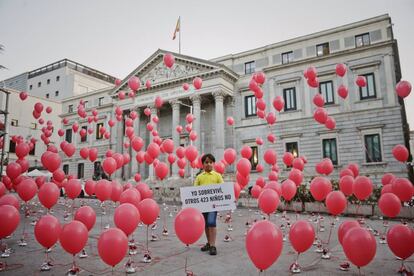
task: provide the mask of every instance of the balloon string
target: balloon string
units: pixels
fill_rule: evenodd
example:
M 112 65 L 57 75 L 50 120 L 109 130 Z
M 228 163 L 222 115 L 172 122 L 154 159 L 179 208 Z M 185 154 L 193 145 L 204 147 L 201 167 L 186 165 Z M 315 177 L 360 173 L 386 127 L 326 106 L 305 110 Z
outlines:
M 149 251 L 148 239 L 149 225 L 147 225 L 146 234 L 146 249 L 148 253 Z

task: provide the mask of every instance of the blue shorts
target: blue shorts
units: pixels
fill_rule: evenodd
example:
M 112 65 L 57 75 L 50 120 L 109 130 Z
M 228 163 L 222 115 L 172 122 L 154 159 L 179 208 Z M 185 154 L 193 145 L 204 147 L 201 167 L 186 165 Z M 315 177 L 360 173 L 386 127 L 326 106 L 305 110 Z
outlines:
M 202 213 L 204 217 L 205 221 L 205 227 L 216 227 L 216 225 L 217 211 L 212 212 Z

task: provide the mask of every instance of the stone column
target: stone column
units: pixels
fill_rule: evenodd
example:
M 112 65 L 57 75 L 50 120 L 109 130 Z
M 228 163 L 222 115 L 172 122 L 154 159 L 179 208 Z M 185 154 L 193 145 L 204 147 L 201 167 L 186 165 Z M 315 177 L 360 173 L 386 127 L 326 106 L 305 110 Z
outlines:
M 215 133 L 216 141 L 215 156 L 216 160 L 220 160 L 223 158 L 224 150 L 224 108 L 223 104 L 224 98 L 226 94 L 221 90 L 217 90 L 212 93 L 215 99 Z
M 136 152 L 132 149 L 132 145 L 131 147 L 130 145 L 129 152 L 131 158 L 131 162 L 130 160 L 131 167 L 129 171 L 129 178 L 133 177 L 135 174 L 135 173 L 139 172 L 139 168 L 138 163 L 135 157 L 136 156 Z M 136 111 L 138 116 L 137 117 L 134 121 L 134 124 L 133 124 L 135 136 L 139 136 L 140 134 L 140 120 L 141 112 L 140 108 L 135 108 L 134 110 Z
M 180 121 L 180 105 L 179 101 L 175 99 L 170 101 L 169 102 L 172 108 L 172 139 L 174 143 L 174 147 L 175 149 L 179 147 L 180 145 L 180 135 L 176 130 L 176 126 L 179 125 Z M 176 163 L 172 165 L 172 177 L 178 177 L 178 167 Z
M 199 153 L 201 153 L 201 148 L 200 144 L 201 138 L 201 98 L 199 94 L 194 94 L 189 98 L 192 102 L 193 106 L 193 114 L 195 118 L 193 122 L 193 128 L 195 132 L 196 132 L 198 137 L 195 141 L 195 145 Z
M 153 119 L 157 114 L 158 109 L 154 106 L 150 106 L 151 110 L 150 123 L 153 124 L 154 127 L 153 130 L 157 130 L 157 123 L 156 125 L 153 121 Z M 148 177 L 150 180 L 154 180 L 155 178 L 154 171 L 154 167 L 152 163 L 149 167 L 149 173 Z M 153 138 L 151 131 L 149 134 L 149 139 L 148 143 L 149 145 L 152 141 L 152 136 Z

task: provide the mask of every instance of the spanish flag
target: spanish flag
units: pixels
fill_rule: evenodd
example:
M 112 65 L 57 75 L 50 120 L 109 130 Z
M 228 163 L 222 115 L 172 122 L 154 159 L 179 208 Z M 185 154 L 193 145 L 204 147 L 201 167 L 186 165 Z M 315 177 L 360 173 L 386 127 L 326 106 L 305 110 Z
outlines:
M 177 21 L 175 30 L 173 36 L 173 38 L 171 39 L 175 40 L 177 32 L 181 31 L 180 30 L 180 16 Z

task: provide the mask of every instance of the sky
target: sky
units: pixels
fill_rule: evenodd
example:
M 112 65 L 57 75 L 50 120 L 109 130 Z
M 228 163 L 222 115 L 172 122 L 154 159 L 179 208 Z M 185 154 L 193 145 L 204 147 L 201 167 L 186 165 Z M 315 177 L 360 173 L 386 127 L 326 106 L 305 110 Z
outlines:
M 229 0 L 212 0 L 206 1 L 184 0 L 165 1 L 157 0 L 66 0 L 0 0 L 0 42 L 5 49 L 0 55 L 0 64 L 8 68 L 0 71 L 1 80 L 35 69 L 62 59 L 67 58 L 122 79 L 143 62 L 159 48 L 171 51 L 178 52 L 178 39 L 172 40 L 177 18 L 181 15 L 182 53 L 188 55 L 204 59 L 209 59 L 248 50 L 384 14 L 389 14 L 394 24 L 394 36 L 398 42 L 401 64 L 402 78 L 414 84 L 414 0 L 344 0 L 340 1 L 314 0 L 257 0 L 253 1 Z M 410 128 L 414 130 L 414 90 L 405 101 Z

